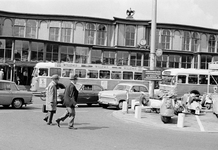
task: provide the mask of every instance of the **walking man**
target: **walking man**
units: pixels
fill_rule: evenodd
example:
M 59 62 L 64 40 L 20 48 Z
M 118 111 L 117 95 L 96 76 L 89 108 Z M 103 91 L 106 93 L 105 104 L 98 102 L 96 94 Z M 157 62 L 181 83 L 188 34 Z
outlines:
M 76 75 L 72 75 L 70 79 L 71 80 L 70 84 L 66 87 L 64 95 L 64 103 L 63 103 L 66 107 L 66 112 L 62 115 L 64 116 L 62 116 L 56 120 L 56 121 L 58 125 L 59 128 L 60 126 L 60 121 L 64 121 L 67 117 L 69 118 L 68 127 L 70 129 L 77 129 L 75 128 L 74 127 L 75 111 L 75 107 L 77 107 L 77 105 L 78 91 L 75 86 L 76 82 L 77 84 L 78 79 Z
M 52 80 L 46 89 L 46 109 L 48 112 L 43 120 L 47 122 L 47 125 L 52 125 L 52 121 L 54 113 L 56 113 L 57 103 L 57 89 L 56 85 L 57 85 L 59 80 L 59 76 L 56 74 L 51 77 Z

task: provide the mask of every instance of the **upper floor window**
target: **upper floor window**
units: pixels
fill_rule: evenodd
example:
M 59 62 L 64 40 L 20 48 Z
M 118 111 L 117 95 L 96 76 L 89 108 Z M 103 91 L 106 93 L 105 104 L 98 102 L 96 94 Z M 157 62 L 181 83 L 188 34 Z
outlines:
M 133 66 L 141 66 L 141 61 L 142 53 L 137 52 L 136 54 L 136 52 L 132 52 L 130 58 L 130 65 Z
M 115 64 L 115 52 L 111 51 L 104 51 L 103 54 L 103 63 L 106 64 Z
M 75 62 L 78 63 L 87 63 L 89 54 L 89 48 L 85 47 L 76 47 L 76 51 L 75 52 L 76 58 Z
M 135 27 L 133 26 L 126 26 L 125 42 L 125 45 L 128 46 L 134 46 L 135 42 Z
M 71 39 L 71 37 L 72 27 L 71 29 L 72 23 L 70 22 L 63 22 L 62 24 L 62 28 L 61 31 L 62 29 L 61 36 L 61 40 L 62 42 L 66 42 L 70 43 Z
M 89 23 L 86 25 L 86 29 L 85 34 L 86 35 L 85 39 L 85 43 L 88 44 L 94 44 L 95 30 L 96 32 L 95 25 L 91 23 Z
M 27 21 L 26 30 L 26 37 L 31 38 L 36 38 L 37 27 L 37 23 L 36 20 L 29 20 Z
M 24 37 L 25 33 L 24 34 L 25 28 L 25 20 L 23 19 L 15 19 L 14 28 L 14 36 L 20 37 Z
M 59 22 L 55 21 L 53 21 L 50 23 L 49 36 L 49 40 L 54 41 L 59 41 L 59 33 L 60 27 L 59 26 Z
M 181 67 L 184 68 L 191 68 L 192 58 L 192 56 L 184 55 L 183 55 L 181 59 Z
M 31 61 L 42 61 L 43 60 L 43 56 L 44 52 L 43 53 L 44 47 L 44 43 L 32 42 L 31 45 Z
M 128 51 L 117 51 L 117 65 L 128 65 L 129 53 Z
M 167 55 L 163 55 L 161 56 L 156 58 L 156 67 L 163 67 L 163 68 L 167 67 L 167 62 L 168 56 Z
M 191 51 L 196 52 L 197 52 L 199 43 L 199 38 L 200 40 L 199 35 L 199 34 L 195 32 L 196 33 L 193 33 L 192 37 L 191 41 L 192 39 L 191 44 Z
M 161 36 L 161 41 L 163 50 L 164 49 L 170 49 L 170 31 L 168 30 L 163 30 L 163 32 Z
M 216 44 L 215 36 L 214 35 L 210 35 L 209 37 L 208 44 L 208 52 L 214 53 L 215 51 L 215 42 Z
M 104 25 L 99 25 L 97 31 L 97 45 L 105 45 L 106 37 L 106 26 Z
M 47 44 L 46 53 L 46 61 L 58 61 L 58 45 L 56 44 Z
M 74 58 L 74 51 L 75 51 L 74 47 L 70 46 L 61 46 L 60 49 L 61 57 L 61 61 L 69 62 L 73 62 Z
M 190 33 L 188 31 L 184 31 L 183 39 L 183 43 L 182 47 L 183 45 L 183 50 L 189 50 L 190 40 Z

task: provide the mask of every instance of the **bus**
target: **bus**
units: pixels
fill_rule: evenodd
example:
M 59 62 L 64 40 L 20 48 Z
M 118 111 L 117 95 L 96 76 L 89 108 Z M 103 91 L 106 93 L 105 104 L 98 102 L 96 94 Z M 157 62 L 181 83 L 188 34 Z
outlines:
M 71 75 L 77 75 L 79 80 L 78 82 L 82 84 L 83 83 L 93 83 L 101 85 L 104 89 L 109 90 L 114 89 L 115 85 L 121 82 L 128 82 L 143 83 L 147 85 L 148 85 L 148 81 L 145 81 L 142 76 L 143 76 L 143 71 L 148 69 L 143 67 L 121 66 L 104 65 L 98 64 L 86 64 L 68 63 L 64 62 L 64 63 L 42 62 L 40 62 L 35 65 L 32 75 L 31 88 L 29 89 L 33 92 L 40 92 L 45 90 L 45 89 L 51 81 L 51 76 L 55 74 L 59 74 L 60 78 L 59 82 L 66 86 L 70 81 L 70 79 L 69 81 Z
M 184 95 L 186 93 L 193 93 L 202 95 L 205 93 L 213 93 L 215 88 L 217 88 L 218 78 L 218 71 L 214 71 L 203 69 L 192 69 L 194 68 L 189 69 L 185 69 L 181 68 L 179 69 L 173 68 L 175 69 L 167 69 L 162 72 L 162 80 L 159 85 L 159 90 L 161 93 L 174 92 L 176 96 L 180 97 Z

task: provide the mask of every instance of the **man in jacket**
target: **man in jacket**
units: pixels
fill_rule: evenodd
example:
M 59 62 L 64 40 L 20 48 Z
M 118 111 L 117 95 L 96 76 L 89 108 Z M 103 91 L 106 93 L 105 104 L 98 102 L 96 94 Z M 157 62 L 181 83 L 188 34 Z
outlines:
M 64 103 L 63 103 L 66 107 L 66 112 L 62 115 L 64 116 L 62 116 L 56 120 L 56 121 L 58 125 L 59 128 L 60 126 L 60 121 L 64 121 L 67 117 L 69 117 L 68 128 L 71 129 L 77 129 L 75 128 L 74 127 L 75 111 L 75 107 L 77 107 L 77 106 L 76 102 L 77 104 L 78 93 L 79 93 L 75 86 L 75 83 L 76 85 L 78 79 L 76 75 L 72 75 L 70 79 L 71 80 L 70 84 L 66 87 L 64 95 Z
M 52 121 L 54 113 L 56 113 L 57 103 L 57 87 L 56 87 L 58 83 L 59 79 L 59 76 L 56 74 L 51 77 L 52 80 L 46 89 L 46 109 L 48 112 L 43 120 L 47 122 L 47 125 L 52 125 Z

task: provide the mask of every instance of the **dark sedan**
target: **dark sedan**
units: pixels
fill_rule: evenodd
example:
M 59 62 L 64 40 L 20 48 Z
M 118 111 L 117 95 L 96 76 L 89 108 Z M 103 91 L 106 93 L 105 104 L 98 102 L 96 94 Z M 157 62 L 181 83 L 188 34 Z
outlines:
M 88 104 L 86 105 L 91 106 L 93 104 L 98 104 L 98 94 L 99 92 L 104 90 L 102 86 L 95 84 L 83 84 L 77 83 L 77 85 L 76 86 L 79 92 L 79 94 L 77 104 Z M 65 88 L 65 86 L 64 88 L 62 84 L 61 89 L 59 86 L 58 93 L 58 100 L 57 98 L 58 104 L 63 104 L 63 100 L 65 99 L 63 99 Z

